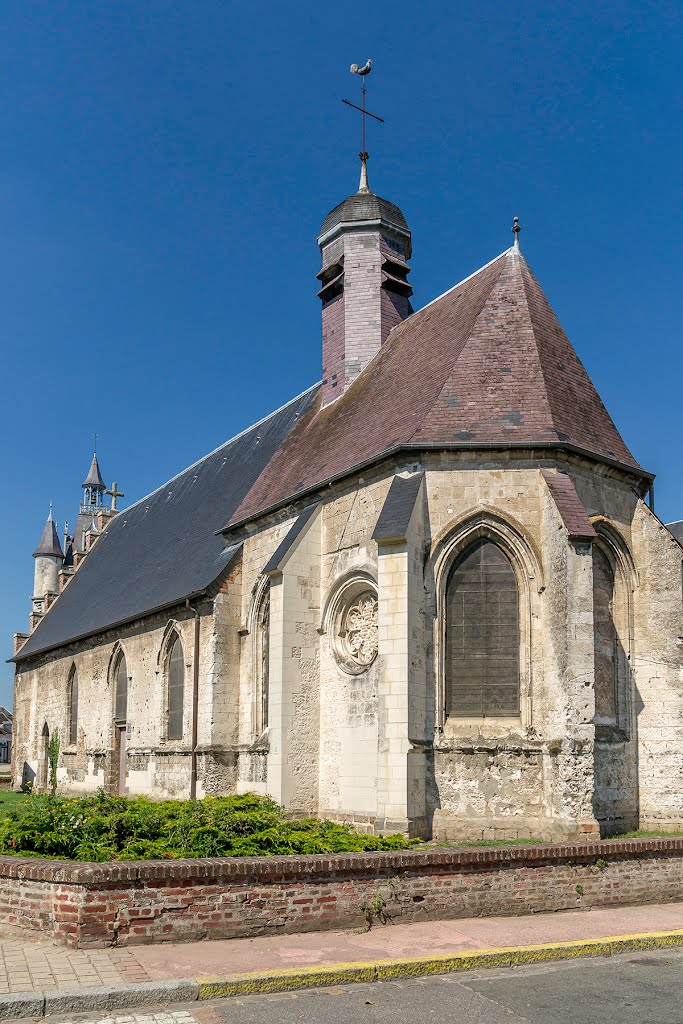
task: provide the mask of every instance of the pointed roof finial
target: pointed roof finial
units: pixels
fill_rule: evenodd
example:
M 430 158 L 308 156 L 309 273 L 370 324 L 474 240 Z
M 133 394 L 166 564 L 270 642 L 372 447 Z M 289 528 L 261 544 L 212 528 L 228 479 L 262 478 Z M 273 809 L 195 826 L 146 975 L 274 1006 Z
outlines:
M 519 222 L 519 217 L 516 215 L 513 219 L 513 225 L 512 230 L 514 234 L 514 246 L 516 249 L 520 249 L 519 242 L 519 234 L 521 230 L 521 226 Z
M 370 191 L 368 183 L 367 166 L 367 161 L 370 155 L 364 151 L 359 154 L 361 161 L 361 165 L 360 180 L 358 192 L 361 193 L 369 193 Z
M 61 558 L 64 557 L 52 516 L 52 501 L 50 504 L 50 514 L 47 520 L 38 545 L 32 556 L 37 557 L 45 555 Z

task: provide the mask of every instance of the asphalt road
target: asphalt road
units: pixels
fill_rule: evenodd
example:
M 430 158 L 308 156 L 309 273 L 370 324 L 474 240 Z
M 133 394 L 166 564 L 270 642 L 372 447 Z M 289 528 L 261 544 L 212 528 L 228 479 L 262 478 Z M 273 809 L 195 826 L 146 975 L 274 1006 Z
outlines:
M 423 1024 L 623 1024 L 683 1024 L 683 950 L 644 952 L 510 969 L 489 970 L 418 979 L 268 996 L 252 996 L 174 1007 L 94 1015 L 72 1015 L 67 1023 L 63 1018 L 52 1018 L 55 1024 L 141 1024 L 349 1024 Z

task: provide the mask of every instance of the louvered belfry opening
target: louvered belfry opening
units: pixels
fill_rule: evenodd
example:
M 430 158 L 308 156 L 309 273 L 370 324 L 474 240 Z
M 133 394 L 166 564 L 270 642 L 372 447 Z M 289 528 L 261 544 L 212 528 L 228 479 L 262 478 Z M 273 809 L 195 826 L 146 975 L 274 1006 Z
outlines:
M 455 563 L 448 577 L 446 596 L 446 715 L 458 717 L 501 717 L 518 715 L 520 703 L 519 660 L 520 633 L 519 628 L 519 595 L 516 575 L 510 560 L 500 547 L 488 539 L 481 539 L 466 550 Z

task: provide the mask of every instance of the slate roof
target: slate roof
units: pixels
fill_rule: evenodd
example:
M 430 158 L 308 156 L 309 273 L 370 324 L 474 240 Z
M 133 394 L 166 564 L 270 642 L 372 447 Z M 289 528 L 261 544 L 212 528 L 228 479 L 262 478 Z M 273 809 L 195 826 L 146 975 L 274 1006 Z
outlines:
M 93 454 L 92 461 L 87 475 L 82 485 L 84 487 L 92 487 L 92 486 L 104 489 L 106 485 L 102 478 L 96 454 Z
M 239 546 L 225 548 L 222 536 L 216 534 L 228 514 L 235 509 L 298 419 L 309 408 L 317 390 L 316 386 L 240 435 L 231 440 L 113 519 L 66 587 L 13 660 L 18 661 L 183 601 L 187 597 L 203 593 L 222 573 Z
M 683 520 L 667 524 L 667 528 L 681 545 L 683 545 Z
M 541 473 L 547 484 L 564 525 L 570 537 L 585 538 L 592 538 L 596 537 L 596 532 L 580 499 L 573 482 L 567 474 L 548 470 L 542 468 Z
M 62 558 L 64 557 L 52 515 L 50 514 L 43 530 L 38 546 L 32 556 L 47 555 L 56 556 Z
M 402 211 L 394 204 L 370 192 L 359 192 L 346 199 L 329 213 L 324 220 L 319 233 L 320 238 L 332 228 L 338 224 L 359 221 L 383 219 L 407 231 L 408 226 Z
M 515 246 L 394 328 L 377 355 L 339 398 L 323 408 L 321 392 L 254 484 L 225 528 L 232 527 L 315 487 L 402 448 L 550 447 L 577 450 L 645 476 L 621 437 L 521 252 Z
M 380 541 L 398 541 L 405 538 L 423 477 L 424 473 L 417 473 L 407 477 L 396 476 L 393 480 L 379 516 L 373 534 L 373 540 Z

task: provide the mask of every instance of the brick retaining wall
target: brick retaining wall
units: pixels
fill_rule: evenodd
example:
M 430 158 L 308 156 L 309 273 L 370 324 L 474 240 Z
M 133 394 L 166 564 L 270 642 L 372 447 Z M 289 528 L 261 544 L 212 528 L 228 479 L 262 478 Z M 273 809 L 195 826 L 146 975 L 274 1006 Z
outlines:
M 72 947 L 124 945 L 363 927 L 370 904 L 383 915 L 403 922 L 514 914 L 604 906 L 683 901 L 683 839 L 663 838 L 545 846 L 433 850 L 282 858 L 181 860 L 92 864 L 0 857 L 0 929 L 39 933 Z

